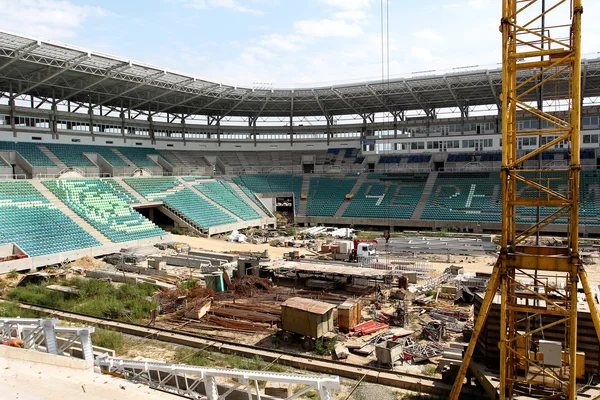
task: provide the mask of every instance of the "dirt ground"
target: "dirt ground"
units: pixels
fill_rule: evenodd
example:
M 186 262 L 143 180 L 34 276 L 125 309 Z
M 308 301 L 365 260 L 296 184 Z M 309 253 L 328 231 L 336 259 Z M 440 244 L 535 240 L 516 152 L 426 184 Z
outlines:
M 200 238 L 177 235 L 173 235 L 174 240 L 188 243 L 191 247 L 209 251 L 222 252 L 232 251 L 245 252 L 261 252 L 267 249 L 271 258 L 282 258 L 283 254 L 295 250 L 309 257 L 315 254 L 304 248 L 273 247 L 268 244 L 233 243 L 222 239 Z M 461 265 L 466 273 L 487 272 L 491 272 L 497 257 L 494 255 L 472 256 L 451 255 L 449 263 L 446 255 L 424 255 L 419 256 L 418 260 L 429 261 L 436 270 L 441 272 L 450 265 Z M 600 285 L 600 256 L 592 259 L 591 263 L 586 264 L 586 269 L 590 282 L 594 285 Z
M 209 251 L 220 252 L 234 251 L 243 252 L 261 252 L 267 249 L 270 257 L 282 258 L 284 253 L 288 253 L 291 251 L 298 251 L 302 254 L 313 254 L 313 253 L 304 248 L 273 247 L 268 244 L 233 243 L 222 239 L 218 239 L 194 237 L 177 235 L 172 235 L 174 240 L 186 243 L 192 247 Z

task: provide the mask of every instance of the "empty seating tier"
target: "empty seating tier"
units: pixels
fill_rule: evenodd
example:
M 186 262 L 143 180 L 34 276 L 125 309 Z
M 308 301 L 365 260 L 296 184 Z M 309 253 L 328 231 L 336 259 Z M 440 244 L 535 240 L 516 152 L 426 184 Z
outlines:
M 0 243 L 15 243 L 31 256 L 39 256 L 100 246 L 99 242 L 51 203 L 27 181 L 0 181 Z
M 42 183 L 64 203 L 113 242 L 117 243 L 150 238 L 165 235 L 164 231 L 133 209 L 114 191 L 110 185 L 99 179 L 83 179 L 79 180 L 58 180 L 46 181 Z
M 179 186 L 181 183 L 177 178 L 171 177 L 158 177 L 154 178 L 124 178 L 123 181 L 133 188 L 136 191 L 149 200 L 153 200 L 160 193 Z
M 265 193 L 293 193 L 294 197 L 294 202 L 297 214 L 299 207 L 299 203 L 303 177 L 284 174 L 272 174 L 270 175 L 248 175 L 240 176 L 234 180 L 240 187 L 244 186 L 252 192 L 264 194 Z
M 306 216 L 334 216 L 336 212 L 345 199 L 345 195 L 350 193 L 357 179 L 336 179 L 324 177 L 318 178 L 312 177 L 310 181 L 307 209 Z
M 128 159 L 132 162 L 139 167 L 157 167 L 156 163 L 147 156 L 149 155 L 159 155 L 166 161 L 173 166 L 173 163 L 158 151 L 152 148 L 121 147 L 116 148 Z
M 125 201 L 125 202 L 130 204 L 133 203 L 139 203 L 138 199 L 130 193 L 114 179 L 102 179 L 106 184 L 111 187 L 115 194 Z
M 260 218 L 259 214 L 240 197 L 227 182 L 221 180 L 217 181 L 202 182 L 193 186 L 210 199 L 244 220 L 251 220 Z
M 415 179 L 415 175 L 424 175 L 422 174 L 407 174 L 403 177 L 396 175 L 397 181 L 405 181 L 401 184 L 378 182 L 366 182 L 362 184 L 360 188 L 351 201 L 344 213 L 342 217 L 370 218 L 410 219 L 423 191 L 427 174 L 425 174 L 425 179 Z
M 69 167 L 78 167 L 95 166 L 85 157 L 84 153 L 97 153 L 113 166 L 118 167 L 125 167 L 129 166 L 126 162 L 117 155 L 111 148 L 106 146 L 84 145 L 66 144 L 48 143 L 44 143 L 45 146 Z
M 11 151 L 16 151 L 34 167 L 56 167 L 56 165 L 52 162 L 48 156 L 41 151 L 35 143 L 20 143 L 8 142 L 0 141 L 0 151 L 4 150 Z
M 499 174 L 496 172 L 492 173 L 484 172 L 460 173 L 440 172 L 438 176 L 422 215 L 420 219 L 433 220 L 447 220 L 493 222 L 500 222 L 501 210 L 501 192 Z
M 204 228 L 210 228 L 215 226 L 239 222 L 237 220 L 197 194 L 189 188 L 185 188 L 159 197 L 163 202 L 188 218 L 198 225 Z
M 232 179 L 234 182 L 246 195 L 268 215 L 270 215 L 270 212 L 268 210 L 261 201 L 257 198 L 256 194 L 247 187 L 243 182 L 240 177 L 233 177 Z
M 197 180 L 206 179 L 212 179 L 212 176 L 184 176 L 180 177 L 185 181 L 188 182 L 192 182 Z

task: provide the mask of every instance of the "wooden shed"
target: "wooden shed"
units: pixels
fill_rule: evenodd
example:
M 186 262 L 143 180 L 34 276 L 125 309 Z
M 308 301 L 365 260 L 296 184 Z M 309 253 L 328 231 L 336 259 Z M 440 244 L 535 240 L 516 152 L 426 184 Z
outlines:
M 326 334 L 334 329 L 333 312 L 334 306 L 324 302 L 298 297 L 293 297 L 282 303 L 281 328 L 285 331 L 317 339 L 322 337 Z
M 350 331 L 350 329 L 357 325 L 361 322 L 361 306 L 360 301 L 352 299 L 347 299 L 346 301 L 338 306 L 338 327 L 340 331 L 346 333 Z

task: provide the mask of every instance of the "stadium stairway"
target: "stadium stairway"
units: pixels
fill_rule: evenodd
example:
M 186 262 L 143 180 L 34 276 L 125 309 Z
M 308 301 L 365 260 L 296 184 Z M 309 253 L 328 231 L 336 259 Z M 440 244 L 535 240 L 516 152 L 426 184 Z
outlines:
M 426 206 L 433 188 L 437 179 L 438 175 L 438 171 L 431 171 L 429 175 L 420 198 L 413 212 L 411 219 L 414 220 L 419 220 Z
M 358 178 L 350 193 L 352 193 L 356 194 L 359 190 L 364 182 L 366 181 L 368 177 L 368 173 L 362 173 Z M 334 217 L 339 218 L 343 217 L 343 215 L 346 210 L 350 204 L 352 200 L 345 200 L 342 204 L 338 209 L 335 214 Z
M 115 152 L 119 158 L 120 158 L 126 163 L 131 166 L 136 166 L 136 164 L 134 163 L 120 152 L 119 150 L 115 148 L 111 148 L 113 152 Z
M 194 192 L 199 196 L 213 205 L 239 222 L 245 222 L 237 216 L 227 209 L 223 207 L 218 203 L 214 201 L 193 186 L 197 182 L 188 182 L 184 181 L 181 177 L 178 177 L 178 180 L 186 187 L 190 189 Z
M 68 166 L 62 161 L 44 145 L 38 145 L 39 150 L 43 153 L 57 166 L 62 170 L 68 168 Z
M 301 190 L 301 194 L 307 194 L 309 193 L 310 185 L 310 179 L 311 175 L 306 174 L 302 176 L 304 177 L 303 178 Z M 299 199 L 300 203 L 297 214 L 302 216 L 306 216 L 307 206 L 308 203 L 308 199 Z
M 136 191 L 130 186 L 124 182 L 122 178 L 119 178 L 115 177 L 111 179 L 113 179 L 124 189 L 136 199 L 138 200 L 140 204 L 144 204 L 148 203 L 148 200 L 144 198 L 141 194 Z
M 262 218 L 273 222 L 267 222 L 270 223 L 274 223 L 275 221 L 273 216 L 268 214 L 251 199 L 247 195 L 233 180 L 231 176 L 223 176 L 222 178 L 231 186 L 238 195 L 258 213 Z
M 110 240 L 95 228 L 78 215 L 53 194 L 47 187 L 42 184 L 41 180 L 37 180 L 30 180 L 31 184 L 47 199 L 61 211 L 98 241 L 102 245 L 108 245 L 113 243 Z

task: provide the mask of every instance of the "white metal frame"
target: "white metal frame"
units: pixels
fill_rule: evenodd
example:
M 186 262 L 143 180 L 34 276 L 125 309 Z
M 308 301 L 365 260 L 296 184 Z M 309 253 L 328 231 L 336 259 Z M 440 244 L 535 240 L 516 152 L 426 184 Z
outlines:
M 212 400 L 223 400 L 235 390 L 244 386 L 248 396 L 248 400 L 275 399 L 280 399 L 260 393 L 259 381 L 275 382 L 300 385 L 306 386 L 284 400 L 292 400 L 311 390 L 317 390 L 321 400 L 331 400 L 333 392 L 338 391 L 340 387 L 339 376 L 318 376 L 232 369 L 214 368 L 151 362 L 136 361 L 114 358 L 107 356 L 100 356 L 96 361 L 102 372 L 113 375 L 120 375 L 124 378 L 193 399 Z M 200 385 L 204 385 L 204 394 L 200 392 Z

